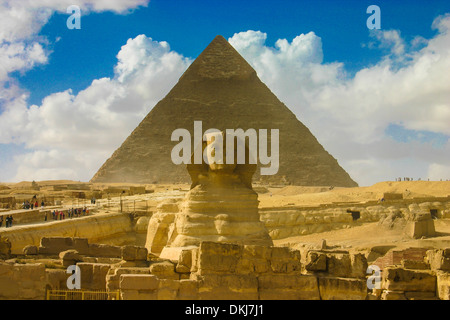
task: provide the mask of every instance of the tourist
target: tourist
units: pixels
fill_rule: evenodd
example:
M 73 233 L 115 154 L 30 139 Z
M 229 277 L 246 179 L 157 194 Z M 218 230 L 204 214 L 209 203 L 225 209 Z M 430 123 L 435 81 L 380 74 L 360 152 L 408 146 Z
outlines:
M 38 201 L 36 200 L 34 205 L 35 209 L 37 209 L 39 204 L 38 205 Z
M 55 220 L 55 217 L 56 213 L 54 209 L 52 212 L 52 219 Z
M 41 205 L 41 209 L 44 209 L 44 202 L 42 199 Z
M 9 226 L 9 216 L 6 216 L 5 221 L 5 227 L 8 228 Z
M 3 221 L 3 216 L 4 215 L 0 216 L 0 227 L 2 227 Z
M 47 212 L 45 212 L 44 221 L 47 221 Z
M 31 210 L 33 210 L 34 206 L 33 202 L 32 204 L 31 202 Z
M 12 227 L 13 220 L 14 220 L 12 215 L 10 215 L 9 218 L 9 227 Z

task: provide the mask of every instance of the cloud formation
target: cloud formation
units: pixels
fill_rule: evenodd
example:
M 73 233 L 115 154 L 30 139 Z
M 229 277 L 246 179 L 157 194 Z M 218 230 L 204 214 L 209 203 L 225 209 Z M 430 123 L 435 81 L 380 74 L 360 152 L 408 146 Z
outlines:
M 94 80 L 89 87 L 74 95 L 70 89 L 47 96 L 40 106 L 34 105 L 28 107 L 25 99 L 18 99 L 0 115 L 0 143 L 13 143 L 22 144 L 33 151 L 15 158 L 19 168 L 13 180 L 28 180 L 59 179 L 63 178 L 88 181 L 100 166 L 125 139 L 158 101 L 164 97 L 192 61 L 172 51 L 167 43 L 155 41 L 141 34 L 133 39 L 129 39 L 117 55 L 118 61 L 115 70 L 115 77 Z
M 351 78 L 346 75 L 344 65 L 340 63 L 323 63 L 323 57 L 321 39 L 312 32 L 294 38 L 290 43 L 284 39 L 277 40 L 274 48 L 265 46 L 266 34 L 259 31 L 249 31 L 236 34 L 228 40 L 255 69 L 263 82 L 282 100 L 313 133 L 324 146 L 360 184 L 365 185 L 384 179 L 393 179 L 397 177 L 432 178 L 450 178 L 450 170 L 447 164 L 450 156 L 450 143 L 448 139 L 450 132 L 450 73 L 450 14 L 434 20 L 433 27 L 439 31 L 438 35 L 428 41 L 416 38 L 411 44 L 406 44 L 397 30 L 376 30 L 371 36 L 371 47 L 384 49 L 388 52 L 381 61 L 373 66 L 362 69 Z M 436 147 L 430 142 L 403 142 L 394 140 L 385 132 L 392 123 L 408 130 L 446 135 L 448 141 L 444 146 Z M 419 42 L 424 45 L 421 50 L 413 50 Z
M 0 0 L 0 61 L 2 62 L 0 66 L 0 112 L 6 104 L 14 103 L 11 100 L 20 95 L 16 92 L 21 91 L 19 86 L 15 82 L 9 75 L 13 71 L 25 72 L 40 64 L 44 64 L 48 62 L 48 56 L 50 52 L 47 48 L 48 40 L 43 37 L 38 35 L 43 26 L 47 23 L 51 16 L 56 12 L 66 13 L 67 8 L 72 5 L 78 5 L 84 14 L 92 12 L 112 11 L 118 13 L 125 13 L 134 8 L 147 5 L 149 0 L 70 0 Z

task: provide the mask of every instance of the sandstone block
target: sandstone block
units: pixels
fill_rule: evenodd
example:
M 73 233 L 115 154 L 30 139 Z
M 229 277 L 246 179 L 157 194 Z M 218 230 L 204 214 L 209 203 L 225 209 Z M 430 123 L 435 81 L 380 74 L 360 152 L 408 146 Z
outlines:
M 258 280 L 254 275 L 214 274 L 203 275 L 198 276 L 198 296 L 200 300 L 254 300 L 258 299 Z
M 0 254 L 3 255 L 9 256 L 11 253 L 11 243 L 8 238 L 4 238 L 0 236 Z
M 437 271 L 436 270 L 450 271 L 450 258 L 448 254 L 449 249 L 439 249 L 437 250 L 429 250 L 426 252 L 427 256 L 426 259 L 427 261 L 430 265 L 431 270 Z
M 444 300 L 450 300 L 450 273 L 448 272 L 441 271 L 437 271 L 437 295 L 439 299 Z
M 180 253 L 177 265 L 176 266 L 176 272 L 181 273 L 189 273 L 191 269 L 192 265 L 192 250 L 182 250 Z
M 59 258 L 62 260 L 63 266 L 68 267 L 68 266 L 76 264 L 78 262 L 82 261 L 82 258 L 78 252 L 79 251 L 73 250 L 75 249 L 71 249 L 69 250 L 63 251 L 59 253 Z
M 402 267 L 402 268 L 406 269 L 425 270 L 430 269 L 430 266 L 424 261 L 419 261 L 407 259 L 402 259 L 401 263 Z
M 352 272 L 352 264 L 350 256 L 348 253 L 334 253 L 330 254 L 327 254 L 327 264 L 328 274 L 337 277 L 350 277 Z
M 353 278 L 358 278 L 363 279 L 366 277 L 366 273 L 368 266 L 367 260 L 364 254 L 350 254 L 351 266 L 351 271 L 350 276 Z
M 299 272 L 301 271 L 300 252 L 297 250 L 292 250 L 287 247 L 272 247 L 271 251 L 271 255 L 270 262 L 272 271 L 278 273 L 284 273 Z
M 178 280 L 164 279 L 160 279 L 159 281 L 159 285 L 157 293 L 157 299 L 160 300 L 174 300 L 177 298 L 180 285 L 180 281 Z
M 258 283 L 260 299 L 263 300 L 320 300 L 320 297 L 317 278 L 312 275 L 295 275 L 275 274 L 273 275 L 262 275 L 258 277 Z
M 89 263 L 82 262 L 76 264 L 80 268 L 81 278 L 81 289 L 102 290 L 106 290 L 106 277 L 111 266 L 107 264 Z
M 37 246 L 32 245 L 28 245 L 23 248 L 23 254 L 28 255 L 36 255 L 38 254 L 38 250 Z
M 47 269 L 45 270 L 46 274 L 46 280 L 51 289 L 67 289 L 67 280 L 70 275 L 66 273 L 66 270 L 54 269 Z
M 137 246 L 129 245 L 121 247 L 121 257 L 123 260 L 130 261 L 143 261 L 147 260 L 147 255 L 148 253 L 146 248 Z
M 386 289 L 390 291 L 422 291 L 435 292 L 436 288 L 436 276 L 429 271 L 415 270 L 411 270 L 393 267 L 388 267 L 383 270 L 382 283 L 382 288 Z
M 59 254 L 59 252 L 71 249 L 73 249 L 73 239 L 70 237 L 42 237 L 40 243 L 39 250 L 39 254 L 46 254 L 55 255 Z
M 326 271 L 327 267 L 327 258 L 326 254 L 319 252 L 309 251 L 307 254 L 305 269 L 309 271 Z
M 89 254 L 90 256 L 99 257 L 121 258 L 122 254 L 120 246 L 115 246 L 104 244 L 90 244 L 89 247 Z
M 320 296 L 322 300 L 365 300 L 368 294 L 367 289 L 367 285 L 365 280 L 355 279 L 342 278 L 326 277 L 319 277 L 319 286 Z
M 157 290 L 159 285 L 160 280 L 156 276 L 148 274 L 121 274 L 120 277 L 120 283 L 119 288 L 122 290 Z
M 128 290 L 122 290 L 120 291 L 121 299 L 124 300 L 157 300 L 157 292 L 156 290 L 148 291 Z
M 79 252 L 79 254 L 84 255 L 90 254 L 89 253 L 89 246 L 88 239 L 86 238 L 73 238 L 73 248 Z
M 242 254 L 243 246 L 235 244 L 212 242 L 206 241 L 201 243 L 199 247 L 198 258 L 198 265 L 197 263 L 198 272 L 202 274 L 209 273 L 234 272 L 236 268 L 238 262 Z
M 180 275 L 175 272 L 175 265 L 172 263 L 168 261 L 163 261 L 165 262 L 160 262 L 154 263 L 150 265 L 150 273 L 156 276 L 160 279 L 166 279 L 179 280 Z
M 271 268 L 270 264 L 271 252 L 272 248 L 268 246 L 248 245 L 244 245 L 242 256 L 236 268 L 236 272 L 241 274 L 256 273 L 263 273 L 268 272 Z
M 405 234 L 414 239 L 419 239 L 423 237 L 430 237 L 435 236 L 435 231 L 434 222 L 431 218 L 427 219 L 420 217 L 418 221 L 408 221 L 405 227 Z
M 149 268 L 148 267 L 144 268 L 135 268 L 119 267 L 121 268 L 110 269 L 106 277 L 106 282 L 107 290 L 111 291 L 118 290 L 120 286 L 120 276 L 123 274 L 149 274 L 150 272 Z
M 185 280 L 181 280 L 179 281 L 180 285 L 178 295 L 178 299 L 183 300 L 194 300 L 198 299 L 198 282 L 195 280 L 187 279 Z

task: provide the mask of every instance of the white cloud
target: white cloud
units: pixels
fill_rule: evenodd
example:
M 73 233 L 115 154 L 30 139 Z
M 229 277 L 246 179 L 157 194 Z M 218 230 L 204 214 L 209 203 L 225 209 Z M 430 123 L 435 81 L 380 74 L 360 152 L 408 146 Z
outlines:
M 389 30 L 371 34 L 373 47 L 387 49 L 387 54 L 378 64 L 361 70 L 351 79 L 345 73 L 344 66 L 339 63 L 323 64 L 321 39 L 312 32 L 297 37 L 290 43 L 284 39 L 276 41 L 275 48 L 265 46 L 266 35 L 260 32 L 250 31 L 235 34 L 229 40 L 256 70 L 261 79 L 297 116 L 313 133 L 327 150 L 332 154 L 357 182 L 363 185 L 371 184 L 380 180 L 393 179 L 398 176 L 425 176 L 429 166 L 439 168 L 450 159 L 450 150 L 448 146 L 436 148 L 424 143 L 402 143 L 394 141 L 384 133 L 389 124 L 398 124 L 409 130 L 418 130 L 450 135 L 450 73 L 450 34 L 450 16 L 446 15 L 435 20 L 433 25 L 440 33 L 431 40 L 416 39 L 409 47 L 400 36 L 399 31 Z M 422 45 L 422 49 L 414 51 L 418 44 Z
M 165 96 L 188 66 L 191 61 L 172 51 L 167 43 L 154 41 L 142 34 L 133 39 L 129 39 L 117 55 L 119 61 L 115 68 L 116 72 L 114 79 L 104 78 L 94 80 L 89 87 L 75 95 L 69 90 L 52 94 L 45 98 L 40 106 L 33 105 L 27 108 L 26 97 L 9 106 L 0 116 L 0 143 L 24 143 L 25 147 L 35 150 L 25 155 L 17 156 L 15 160 L 19 167 L 13 180 L 33 179 L 37 180 L 57 177 L 78 180 L 89 180 L 98 168 L 125 139 L 157 102 Z
M 43 37 L 38 35 L 41 29 L 55 12 L 59 12 L 66 13 L 66 9 L 71 5 L 78 5 L 82 11 L 82 14 L 88 14 L 92 12 L 112 11 L 118 13 L 126 13 L 131 9 L 141 6 L 146 6 L 149 0 L 59 0 L 2 0 L 0 6 L 0 106 L 10 103 L 10 101 L 17 93 L 17 87 L 13 90 L 8 86 L 10 82 L 15 80 L 10 78 L 9 74 L 14 71 L 25 72 L 31 69 L 38 64 L 44 64 L 48 62 L 48 56 L 50 51 L 46 49 L 48 40 Z

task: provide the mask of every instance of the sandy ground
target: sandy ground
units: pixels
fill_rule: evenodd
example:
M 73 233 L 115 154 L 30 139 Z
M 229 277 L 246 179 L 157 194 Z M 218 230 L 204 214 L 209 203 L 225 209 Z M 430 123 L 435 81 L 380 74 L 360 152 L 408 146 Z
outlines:
M 431 196 L 438 197 L 445 197 L 450 195 L 450 181 L 404 181 L 400 182 L 381 182 L 369 187 L 345 188 L 335 188 L 330 191 L 330 187 L 312 187 L 290 186 L 282 188 L 267 188 L 269 192 L 260 194 L 259 198 L 261 207 L 283 206 L 288 204 L 310 206 L 327 203 L 340 202 L 359 202 L 371 200 L 378 200 L 382 198 L 384 193 L 402 193 L 405 199 L 416 197 L 427 197 Z

